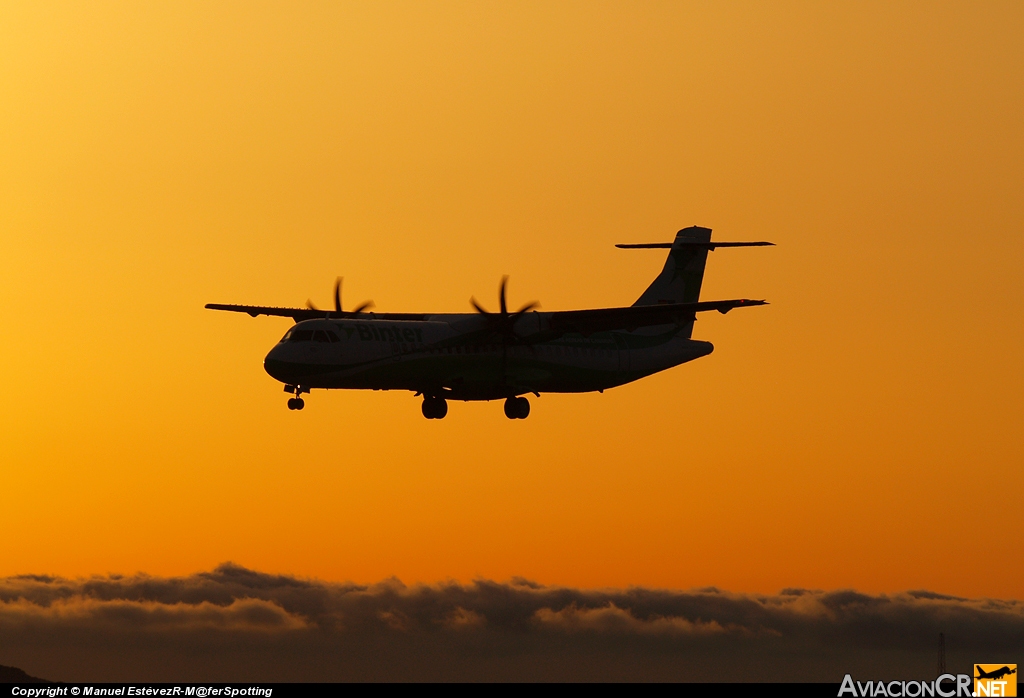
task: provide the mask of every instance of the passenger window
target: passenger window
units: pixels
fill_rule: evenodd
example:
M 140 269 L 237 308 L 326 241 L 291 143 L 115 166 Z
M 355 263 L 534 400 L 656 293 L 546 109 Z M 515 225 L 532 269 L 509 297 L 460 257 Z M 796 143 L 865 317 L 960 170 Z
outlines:
M 313 330 L 297 330 L 292 332 L 290 339 L 291 342 L 304 342 L 311 341 L 313 336 Z

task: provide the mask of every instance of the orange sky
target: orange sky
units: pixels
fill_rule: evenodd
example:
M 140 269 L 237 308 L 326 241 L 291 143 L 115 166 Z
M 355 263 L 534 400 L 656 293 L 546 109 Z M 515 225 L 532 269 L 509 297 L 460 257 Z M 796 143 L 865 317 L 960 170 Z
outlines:
M 261 570 L 354 581 L 529 577 L 550 584 L 696 586 L 770 592 L 789 586 L 890 591 L 921 588 L 966 595 L 1024 596 L 1021 538 L 1024 447 L 1024 241 L 1024 7 L 1019 3 L 694 4 L 672 3 L 186 3 L 5 3 L 0 14 L 0 476 L 0 574 L 189 573 L 228 560 Z M 205 311 L 205 302 L 301 305 L 308 297 L 327 305 L 335 275 L 344 275 L 347 306 L 371 297 L 386 311 L 468 311 L 471 294 L 493 308 L 500 275 L 510 273 L 510 304 L 539 299 L 547 310 L 630 304 L 662 267 L 662 252 L 615 250 L 615 242 L 665 241 L 691 223 L 712 227 L 718 240 L 769 239 L 779 247 L 712 253 L 702 298 L 765 297 L 772 306 L 701 317 L 694 335 L 717 345 L 712 356 L 602 395 L 542 396 L 525 422 L 505 420 L 500 403 L 454 404 L 444 422 L 426 421 L 409 393 L 315 392 L 300 414 L 260 364 L 289 322 Z

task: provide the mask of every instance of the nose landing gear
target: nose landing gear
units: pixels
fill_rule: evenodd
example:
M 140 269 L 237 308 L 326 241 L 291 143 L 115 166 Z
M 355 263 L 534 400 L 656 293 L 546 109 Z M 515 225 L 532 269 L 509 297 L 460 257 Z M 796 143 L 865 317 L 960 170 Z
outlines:
M 422 415 L 428 419 L 443 419 L 446 415 L 448 410 L 447 403 L 443 398 L 431 397 L 425 397 L 422 406 Z
M 510 419 L 526 419 L 530 412 L 530 404 L 527 398 L 523 397 L 509 397 L 504 404 L 504 411 L 506 416 Z
M 304 401 L 301 397 L 302 393 L 308 393 L 310 389 L 299 386 L 285 385 L 284 392 L 292 393 L 296 396 L 287 400 L 287 405 L 289 410 L 302 410 L 304 407 Z

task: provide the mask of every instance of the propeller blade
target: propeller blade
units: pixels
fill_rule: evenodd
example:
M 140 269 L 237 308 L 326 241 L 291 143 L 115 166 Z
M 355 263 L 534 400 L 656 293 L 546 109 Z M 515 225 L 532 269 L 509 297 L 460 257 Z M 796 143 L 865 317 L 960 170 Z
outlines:
M 343 278 L 339 276 L 336 280 L 334 287 L 334 298 L 335 310 L 340 314 L 342 313 L 341 296 L 341 287 Z
M 520 341 L 514 330 L 515 323 L 521 315 L 540 306 L 539 302 L 533 301 L 525 304 L 514 313 L 510 314 L 508 310 L 507 299 L 507 285 L 509 278 L 506 274 L 500 282 L 499 293 L 500 313 L 491 313 L 484 309 L 472 296 L 470 302 L 477 312 L 488 317 L 491 330 L 502 337 L 503 355 L 504 357 L 505 347 L 509 342 L 516 343 Z
M 357 306 L 352 312 L 353 314 L 357 314 L 362 312 L 367 309 L 375 307 L 375 303 L 371 300 L 368 300 Z
M 307 307 L 311 310 L 320 310 L 320 309 L 316 307 L 312 301 L 308 299 L 306 303 Z
M 475 299 L 476 298 L 471 297 L 470 302 L 477 312 L 484 315 L 490 315 L 490 313 L 483 308 Z

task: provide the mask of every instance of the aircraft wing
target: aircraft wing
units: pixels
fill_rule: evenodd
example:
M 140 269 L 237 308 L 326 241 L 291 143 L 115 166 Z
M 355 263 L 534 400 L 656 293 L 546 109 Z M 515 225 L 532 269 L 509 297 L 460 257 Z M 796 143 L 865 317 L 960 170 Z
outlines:
M 426 319 L 426 315 L 415 313 L 396 313 L 342 312 L 304 308 L 291 308 L 210 303 L 205 305 L 206 309 L 245 313 L 253 317 L 261 315 L 284 317 L 292 318 L 296 322 L 313 319 L 341 319 L 368 318 L 394 320 L 421 320 Z
M 735 308 L 768 304 L 763 300 L 735 299 L 730 300 L 651 305 L 555 312 L 549 314 L 549 330 L 540 334 L 548 335 L 552 333 L 562 334 L 575 332 L 587 335 L 601 331 L 624 330 L 630 331 L 642 327 L 691 322 L 695 317 L 696 313 L 716 310 L 724 314 Z
M 225 311 L 246 313 L 254 318 L 260 315 L 290 317 L 296 322 L 311 319 L 325 317 L 325 311 L 301 308 L 289 308 L 258 306 L 221 304 L 210 303 L 205 305 L 205 309 L 221 310 Z
M 547 341 L 568 333 L 592 334 L 596 332 L 619 330 L 631 331 L 643 327 L 691 322 L 697 313 L 716 310 L 724 314 L 734 308 L 768 304 L 763 300 L 735 299 L 730 300 L 667 304 L 552 312 L 547 313 L 547 330 L 520 338 L 529 344 Z M 420 314 L 392 313 L 360 313 L 328 311 L 315 309 L 223 304 L 210 304 L 204 306 L 209 309 L 245 313 L 253 317 L 260 315 L 288 317 L 297 322 L 305 320 L 323 318 L 349 319 L 357 317 L 393 320 L 424 320 L 427 316 Z M 495 334 L 494 329 L 486 328 L 453 338 L 440 344 L 461 344 L 471 341 L 477 341 Z

